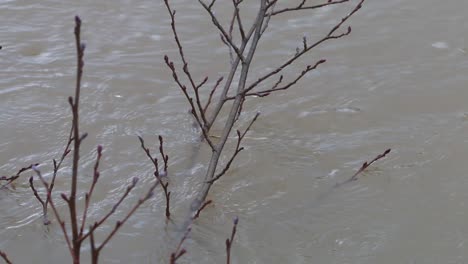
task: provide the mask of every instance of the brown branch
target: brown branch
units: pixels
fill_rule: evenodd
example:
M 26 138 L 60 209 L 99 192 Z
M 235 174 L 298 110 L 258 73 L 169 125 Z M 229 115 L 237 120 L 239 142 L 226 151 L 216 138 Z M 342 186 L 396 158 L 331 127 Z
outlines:
M 9 259 L 6 253 L 0 250 L 0 257 L 2 257 L 6 264 L 12 264 L 12 263 Z
M 253 58 L 261 36 L 261 30 L 263 23 L 266 10 L 266 0 L 261 0 L 260 7 L 251 29 L 254 33 L 248 51 L 245 62 L 242 65 L 240 76 L 236 93 L 237 95 L 232 105 L 219 141 L 217 144 L 215 153 L 213 151 L 205 176 L 205 183 L 201 186 L 196 197 L 191 204 L 189 215 L 183 225 L 183 229 L 187 229 L 193 221 L 193 213 L 197 211 L 203 204 L 213 184 L 210 181 L 214 179 L 220 157 L 225 145 L 234 125 L 240 107 L 245 97 L 243 95 L 246 85 L 246 80 L 249 72 L 250 64 Z M 221 108 L 223 103 L 219 103 L 215 111 L 218 110 L 218 106 Z M 232 65 L 233 69 L 237 67 L 237 65 Z M 224 93 L 222 99 L 226 98 Z M 214 116 L 218 114 L 216 112 Z
M 273 13 L 276 4 L 276 0 L 273 4 L 272 2 L 271 5 L 267 3 L 267 10 L 272 10 L 267 14 L 265 13 L 266 18 L 265 21 L 265 22 L 262 28 L 261 32 L 262 36 L 268 27 L 270 20 L 272 16 L 271 14 Z
M 231 234 L 231 237 L 227 239 L 226 240 L 225 245 L 226 243 L 226 255 L 227 253 L 226 262 L 228 264 L 230 264 L 231 254 L 231 250 L 233 241 L 236 233 L 238 222 L 238 217 L 236 217 L 233 221 L 233 226 Z
M 214 145 L 210 139 L 208 135 L 208 132 L 205 123 L 204 124 L 198 115 L 198 114 L 192 97 L 188 94 L 186 86 L 181 83 L 179 79 L 174 65 L 172 61 L 171 62 L 166 54 L 164 58 L 166 64 L 171 70 L 173 74 L 172 75 L 174 79 L 185 96 L 189 103 L 191 107 L 191 112 L 198 124 L 201 130 L 205 140 L 206 140 L 214 152 L 215 148 Z M 203 108 L 201 108 L 200 113 L 203 113 Z M 197 104 L 199 104 L 199 99 L 197 99 Z M 198 90 L 195 92 L 198 93 Z
M 176 249 L 170 256 L 170 264 L 176 264 L 176 261 L 181 257 L 187 252 L 186 249 L 182 248 L 182 245 L 187 238 L 191 231 L 191 229 L 190 227 L 186 229 L 186 231 L 180 241 Z
M 55 181 L 59 170 L 64 160 L 68 155 L 71 151 L 70 148 L 71 144 L 73 141 L 73 134 L 74 128 L 72 123 L 69 134 L 67 142 L 64 150 L 60 158 L 58 164 L 56 159 L 53 159 L 53 166 L 54 166 L 52 179 L 49 185 L 50 193 L 53 189 L 55 185 Z M 50 196 L 46 195 L 45 201 L 40 197 L 37 191 L 34 186 L 33 179 L 33 177 L 30 177 L 29 181 L 30 187 L 32 190 L 34 195 L 41 205 L 43 209 L 43 224 L 48 226 L 51 222 L 48 218 L 48 211 L 47 209 L 50 202 Z
M 319 65 L 326 62 L 326 61 L 327 60 L 323 59 L 318 61 L 315 65 L 309 65 L 293 80 L 287 84 L 283 86 L 279 87 L 277 87 L 280 83 L 282 80 L 282 75 L 280 78 L 278 82 L 270 89 L 265 90 L 257 92 L 247 93 L 246 92 L 246 96 L 257 96 L 261 97 L 268 96 L 270 93 L 282 90 L 285 90 L 289 88 L 293 85 L 295 84 L 309 72 L 316 69 Z
M 182 45 L 179 38 L 175 25 L 175 19 L 176 11 L 171 9 L 170 4 L 169 6 L 168 0 L 164 0 L 166 7 L 171 18 L 171 26 L 172 30 L 179 52 L 179 54 L 183 64 L 183 71 L 187 77 L 193 89 L 195 94 L 196 104 L 197 104 L 199 113 L 200 113 L 201 121 L 204 121 L 202 126 L 200 120 L 196 120 L 201 124 L 202 131 L 206 125 L 207 121 L 205 114 L 201 105 L 199 92 L 198 90 L 202 84 L 196 85 L 190 72 L 188 63 L 185 57 Z M 172 66 L 171 71 L 172 69 L 174 80 L 177 74 L 174 67 L 171 61 Z M 197 112 L 195 107 L 191 101 L 192 110 L 193 114 L 197 116 L 196 112 Z M 186 95 L 190 102 L 190 96 Z M 182 88 L 183 85 L 179 84 L 180 87 Z M 186 90 L 182 92 L 187 93 Z M 175 81 L 178 82 L 178 80 Z M 167 64 L 167 59 L 166 62 Z
M 238 27 L 242 42 L 244 42 L 246 38 L 245 31 L 242 23 L 239 8 L 239 4 L 243 1 L 238 1 L 234 0 L 232 1 L 235 9 L 235 17 L 237 21 Z
M 87 214 L 89 207 L 90 201 L 96 184 L 98 180 L 100 175 L 99 168 L 100 161 L 102 157 L 102 152 L 103 148 L 100 144 L 97 148 L 97 156 L 93 172 L 93 180 L 88 191 L 85 195 L 85 205 L 83 211 L 82 219 L 81 222 L 81 226 L 79 234 L 80 237 L 82 237 L 86 223 L 87 218 Z
M 232 163 L 235 159 L 238 154 L 245 148 L 241 147 L 240 146 L 240 145 L 243 139 L 246 134 L 250 129 L 252 125 L 257 119 L 261 113 L 257 113 L 253 119 L 251 121 L 248 126 L 244 131 L 242 134 L 238 129 L 237 132 L 237 139 L 236 148 L 233 154 L 222 170 L 213 178 L 207 181 L 207 183 L 212 184 L 224 175 L 229 169 Z
M 274 11 L 270 13 L 272 16 L 280 14 L 285 12 L 312 9 L 316 9 L 321 8 L 327 6 L 338 4 L 346 2 L 349 2 L 349 0 L 339 0 L 335 1 L 329 0 L 326 3 L 309 6 L 304 6 L 307 0 L 302 0 L 302 2 L 298 5 L 295 7 L 286 8 L 275 11 Z M 276 0 L 273 4 L 277 2 Z
M 233 40 L 229 35 L 229 34 L 223 27 L 219 22 L 217 18 L 209 6 L 206 5 L 202 0 L 198 0 L 201 5 L 203 6 L 210 16 L 214 25 L 220 32 L 224 38 L 232 48 L 235 52 L 238 58 L 243 62 L 245 62 L 245 59 L 241 49 L 234 44 Z
M 391 150 L 390 148 L 386 150 L 386 151 L 381 154 L 377 156 L 372 160 L 369 162 L 364 162 L 358 171 L 349 179 L 348 178 L 348 182 L 351 181 L 357 180 L 358 175 L 368 168 L 370 165 L 379 160 L 383 158 L 392 151 Z
M 132 180 L 131 184 L 127 187 L 124 193 L 120 198 L 113 206 L 109 212 L 105 215 L 98 221 L 96 221 L 88 231 L 80 236 L 79 238 L 79 242 L 81 242 L 85 240 L 90 234 L 92 232 L 100 226 L 113 214 L 117 211 L 117 209 L 125 199 L 135 187 L 139 179 L 138 177 L 134 177 Z
M 341 34 L 333 35 L 346 21 L 362 7 L 362 3 L 366 0 L 361 0 L 348 15 L 344 16 L 328 33 L 326 36 L 312 44 L 313 45 L 308 45 L 298 52 L 292 57 L 286 61 L 277 68 L 261 77 L 256 81 L 249 85 L 245 90 L 247 93 L 253 89 L 257 86 L 262 82 L 272 76 L 275 75 L 294 62 L 303 55 L 324 42 L 331 39 L 338 39 L 348 35 L 351 33 L 351 27 L 348 27 L 347 31 Z
M 50 183 L 50 188 L 52 192 L 53 189 L 55 184 L 55 180 L 57 176 L 59 170 L 64 160 L 68 155 L 71 151 L 70 148 L 71 144 L 73 141 L 73 132 L 74 130 L 73 123 L 70 129 L 68 139 L 64 150 L 60 158 L 58 164 L 55 159 L 53 159 L 53 163 L 54 167 L 52 179 Z M 47 213 L 47 208 L 49 201 L 48 197 L 46 197 L 45 206 L 45 210 Z M 45 220 L 48 216 L 44 216 Z
M 202 206 L 198 209 L 196 213 L 193 217 L 193 220 L 197 219 L 198 218 L 199 218 L 201 211 L 207 206 L 213 202 L 212 200 L 207 200 L 209 201 L 205 201 Z
M 0 181 L 5 181 L 6 183 L 0 186 L 0 189 L 4 188 L 20 177 L 20 176 L 22 173 L 32 169 L 33 166 L 37 166 L 40 164 L 38 163 L 34 164 L 32 164 L 26 167 L 21 168 L 15 175 L 9 176 L 2 176 L 0 177 Z
M 33 177 L 32 175 L 29 179 L 29 183 L 30 187 L 31 188 L 36 199 L 38 200 L 42 207 L 43 211 L 43 223 L 44 225 L 48 225 L 50 224 L 50 220 L 48 218 L 47 205 L 49 202 L 48 198 L 47 200 L 46 198 L 46 202 L 40 197 L 36 189 L 35 188 L 33 181 Z M 50 196 L 46 195 L 47 198 Z
M 82 140 L 86 137 L 86 134 L 81 135 L 79 128 L 79 108 L 81 85 L 84 63 L 83 58 L 84 56 L 85 44 L 81 42 L 81 20 L 77 15 L 75 18 L 75 31 L 74 29 L 77 58 L 76 80 L 75 93 L 74 98 L 69 96 L 69 103 L 71 106 L 73 117 L 72 121 L 74 144 L 73 151 L 72 174 L 71 178 L 70 195 L 67 202 L 68 204 L 70 216 L 72 237 L 73 248 L 74 264 L 78 264 L 80 261 L 80 253 L 81 243 L 79 239 L 79 227 L 77 215 L 76 198 L 79 165 L 80 155 L 80 148 Z
M 210 93 L 207 101 L 203 109 L 203 110 L 206 114 L 206 112 L 211 102 L 213 95 L 215 92 L 217 88 L 223 79 L 225 77 L 220 77 L 217 81 L 213 88 L 212 89 Z
M 140 140 L 141 147 L 145 152 L 147 157 L 151 160 L 154 166 L 155 171 L 153 173 L 157 180 L 161 185 L 162 188 L 165 195 L 166 203 L 166 209 L 165 214 L 167 219 L 170 219 L 170 197 L 171 193 L 168 189 L 169 182 L 164 183 L 162 179 L 163 176 L 167 176 L 168 162 L 169 156 L 164 153 L 163 144 L 163 140 L 162 136 L 159 136 L 159 148 L 160 154 L 163 159 L 164 165 L 164 170 L 160 171 L 157 158 L 153 157 L 149 149 L 145 145 L 144 141 L 142 137 L 138 136 L 139 142 Z
M 110 240 L 117 232 L 127 221 L 136 211 L 140 206 L 154 195 L 154 190 L 159 183 L 155 182 L 150 188 L 144 196 L 138 200 L 136 204 L 133 207 L 126 215 L 122 220 L 117 221 L 113 229 L 107 236 L 101 244 L 100 246 L 96 247 L 93 245 L 94 251 L 93 250 L 92 255 L 96 260 L 96 264 L 100 252 Z M 90 227 L 89 235 L 94 236 L 93 233 L 96 229 L 101 223 L 96 222 L 95 224 Z M 134 180 L 131 185 L 127 189 L 128 191 L 134 188 L 137 181 Z M 92 240 L 94 244 L 94 237 Z M 116 208 L 116 206 L 112 209 Z
M 99 255 L 100 252 L 97 249 L 95 244 L 94 233 L 95 232 L 91 232 L 90 235 L 90 240 L 91 258 L 92 264 L 96 264 L 98 263 Z M 90 230 L 92 227 L 93 226 L 90 226 Z
M 62 219 L 52 199 L 51 200 L 51 195 L 52 195 L 49 183 L 43 177 L 41 171 L 35 166 L 32 167 L 38 177 L 43 184 L 47 192 L 47 196 L 49 201 L 49 203 L 58 222 L 60 226 L 67 244 L 69 250 L 74 263 L 79 263 L 79 256 L 76 256 L 75 253 L 73 246 L 71 242 L 65 226 L 65 222 Z M 61 196 L 65 196 L 64 192 Z
M 211 116 L 208 120 L 207 127 L 207 131 L 211 128 L 222 108 L 226 102 L 227 95 L 231 87 L 232 82 L 237 71 L 237 69 L 241 61 L 238 56 L 231 65 L 231 69 L 229 73 L 222 91 L 217 104 L 216 104 L 213 112 Z M 246 49 L 247 45 L 252 37 L 256 31 L 258 22 L 260 21 L 258 16 L 246 35 L 245 39 L 242 43 L 240 50 L 242 53 Z M 241 1 L 237 1 L 240 3 Z

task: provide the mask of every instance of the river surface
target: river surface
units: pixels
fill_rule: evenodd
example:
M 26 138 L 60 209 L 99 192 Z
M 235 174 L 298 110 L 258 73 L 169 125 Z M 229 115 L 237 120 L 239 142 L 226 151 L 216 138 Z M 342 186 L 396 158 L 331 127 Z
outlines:
M 285 77 L 293 78 L 306 65 L 326 57 L 327 63 L 308 75 L 289 90 L 263 98 L 250 98 L 238 126 L 244 127 L 257 111 L 262 113 L 243 143 L 245 148 L 226 175 L 214 185 L 209 196 L 214 202 L 201 215 L 184 246 L 188 251 L 180 263 L 225 263 L 224 241 L 230 234 L 233 217 L 240 217 L 232 254 L 234 263 L 412 264 L 423 263 L 468 263 L 468 5 L 468 1 L 402 0 L 368 0 L 359 12 L 347 22 L 353 29 L 351 36 L 325 43 L 285 71 Z M 173 222 L 165 223 L 164 198 L 159 192 L 136 213 L 102 252 L 101 263 L 166 263 L 180 236 L 177 226 L 181 224 L 207 166 L 210 151 L 205 147 L 194 155 L 199 136 L 193 128 L 186 101 L 174 83 L 162 57 L 166 54 L 179 63 L 166 9 L 160 0 L 44 1 L 2 1 L 0 5 L 0 120 L 0 175 L 10 175 L 28 164 L 38 162 L 46 177 L 50 177 L 51 161 L 63 151 L 70 125 L 70 112 L 66 97 L 73 94 L 76 62 L 73 36 L 74 16 L 79 13 L 83 21 L 83 41 L 87 44 L 81 106 L 81 129 L 89 134 L 82 147 L 80 194 L 90 184 L 97 143 L 104 146 L 101 175 L 90 210 L 90 219 L 98 219 L 113 206 L 133 177 L 138 176 L 141 184 L 98 234 L 98 242 L 131 207 L 152 181 L 152 166 L 140 148 L 136 135 L 142 135 L 155 153 L 159 134 L 163 136 L 168 155 Z M 61 231 L 55 220 L 51 226 L 43 227 L 40 206 L 33 196 L 28 184 L 29 172 L 17 181 L 15 189 L 0 190 L 0 249 L 6 251 L 14 263 L 71 263 Z M 352 8 L 350 4 L 313 11 L 304 11 L 275 16 L 252 64 L 252 79 L 293 54 L 305 35 L 310 41 L 318 39 Z M 194 75 L 200 80 L 208 74 L 210 84 L 228 70 L 229 56 L 216 30 L 196 0 L 172 1 L 177 13 L 177 25 Z M 61 213 L 66 216 L 66 206 L 58 194 L 69 189 L 70 163 L 67 159 L 57 179 L 56 203 Z M 355 181 L 335 188 L 335 184 L 350 178 L 364 161 L 371 159 L 388 148 L 393 150 L 386 158 L 374 164 Z M 218 1 L 218 15 L 228 18 L 230 1 Z M 242 11 L 248 16 L 254 14 L 255 1 L 246 1 L 249 8 Z M 83 262 L 88 263 L 89 245 L 85 244 Z M 218 135 L 222 127 L 219 122 L 212 132 Z M 235 142 L 231 140 L 226 150 L 231 152 Z

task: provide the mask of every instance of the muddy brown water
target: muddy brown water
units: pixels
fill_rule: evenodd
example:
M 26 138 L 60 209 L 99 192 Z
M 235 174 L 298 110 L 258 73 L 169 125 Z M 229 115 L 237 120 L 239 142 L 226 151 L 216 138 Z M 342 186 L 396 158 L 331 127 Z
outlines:
M 320 69 L 310 74 L 289 91 L 248 102 L 242 125 L 257 111 L 263 113 L 244 143 L 246 148 L 228 174 L 214 186 L 209 197 L 215 201 L 195 224 L 191 237 L 185 245 L 188 251 L 182 263 L 224 263 L 224 241 L 229 235 L 233 217 L 239 216 L 238 236 L 233 247 L 234 263 L 393 263 L 468 263 L 468 135 L 468 26 L 468 1 L 394 0 L 390 1 L 367 1 L 357 15 L 350 20 L 354 32 L 347 38 L 327 43 L 287 70 L 285 75 L 293 76 L 307 64 L 322 58 L 329 60 Z M 95 219 L 110 209 L 132 178 L 138 176 L 142 183 L 129 201 L 134 202 L 151 181 L 151 165 L 139 148 L 136 135 L 143 135 L 149 144 L 156 143 L 158 134 L 164 135 L 170 163 L 174 221 L 181 222 L 206 166 L 209 152 L 203 148 L 193 161 L 190 156 L 198 135 L 192 128 L 186 104 L 163 62 L 165 53 L 177 59 L 168 17 L 161 1 L 0 1 L 0 124 L 0 174 L 11 174 L 24 165 L 38 161 L 49 178 L 50 159 L 59 156 L 66 140 L 70 117 L 66 97 L 73 93 L 75 59 L 72 29 L 74 15 L 79 13 L 83 20 L 83 39 L 87 44 L 82 110 L 82 129 L 90 133 L 83 147 L 81 185 L 89 184 L 97 143 L 105 146 L 100 180 L 89 215 Z M 41 211 L 28 186 L 28 173 L 19 180 L 15 190 L 0 192 L 0 249 L 6 251 L 15 263 L 69 263 L 70 259 L 60 230 L 56 224 L 47 228 L 42 225 Z M 163 196 L 158 195 L 137 212 L 102 253 L 102 263 L 166 263 L 175 242 L 177 228 L 164 222 Z M 307 11 L 276 17 L 260 45 L 252 71 L 255 75 L 272 68 L 299 46 L 303 35 L 311 39 L 317 38 L 351 7 L 347 5 L 311 12 Z M 201 78 L 207 73 L 213 80 L 226 72 L 229 58 L 213 27 L 196 1 L 179 1 L 173 3 L 178 15 L 177 21 L 194 73 Z M 352 176 L 363 161 L 371 159 L 387 148 L 394 149 L 390 155 L 367 170 L 358 180 L 334 189 L 334 185 Z M 57 181 L 58 190 L 67 190 L 70 163 L 66 164 Z M 97 237 L 102 238 L 119 218 L 115 217 Z M 119 210 L 121 216 L 132 204 L 128 203 Z M 61 212 L 66 212 L 63 202 L 56 199 Z M 84 263 L 88 261 L 86 245 Z

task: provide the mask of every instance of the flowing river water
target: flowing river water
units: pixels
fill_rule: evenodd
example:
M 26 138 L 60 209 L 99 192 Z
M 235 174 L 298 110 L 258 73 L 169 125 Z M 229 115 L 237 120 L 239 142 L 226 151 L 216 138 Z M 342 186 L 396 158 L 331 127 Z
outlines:
M 468 1 L 402 0 L 368 1 L 348 23 L 354 29 L 350 36 L 325 43 L 285 71 L 285 76 L 291 78 L 307 65 L 325 57 L 328 61 L 289 90 L 263 98 L 250 98 L 239 126 L 244 127 L 257 111 L 262 113 L 243 143 L 245 148 L 226 175 L 214 185 L 209 196 L 214 202 L 195 223 L 190 237 L 184 245 L 188 252 L 180 263 L 225 263 L 224 241 L 230 234 L 233 217 L 240 217 L 232 254 L 235 263 L 290 263 L 365 264 L 468 263 L 468 45 Z M 46 177 L 50 177 L 51 160 L 61 155 L 70 125 L 70 112 L 66 98 L 73 93 L 76 61 L 73 34 L 73 17 L 78 13 L 83 21 L 83 40 L 87 45 L 81 107 L 81 129 L 89 134 L 82 147 L 81 194 L 90 182 L 97 143 L 104 146 L 101 175 L 90 210 L 90 218 L 97 219 L 112 208 L 133 177 L 140 177 L 140 185 L 97 236 L 98 242 L 130 208 L 152 181 L 152 166 L 140 148 L 136 135 L 142 135 L 155 152 L 158 133 L 164 137 L 169 160 L 169 174 L 174 222 L 166 223 L 164 215 L 164 198 L 159 192 L 136 213 L 103 251 L 101 263 L 168 263 L 169 253 L 175 248 L 179 234 L 176 227 L 183 219 L 207 166 L 209 151 L 205 147 L 192 159 L 198 136 L 187 113 L 188 106 L 162 58 L 166 53 L 178 63 L 169 17 L 161 0 L 56 1 L 4 0 L 0 2 L 0 131 L 0 175 L 14 174 L 21 166 L 39 162 Z M 0 249 L 7 252 L 14 263 L 71 263 L 61 231 L 55 220 L 49 228 L 42 225 L 41 208 L 30 191 L 27 172 L 17 181 L 15 189 L 0 190 Z M 347 4 L 319 10 L 285 14 L 275 17 L 259 46 L 252 69 L 252 78 L 273 67 L 295 52 L 305 35 L 310 41 L 322 37 L 352 6 Z M 177 25 L 194 75 L 200 79 L 209 74 L 211 83 L 228 70 L 229 56 L 215 28 L 195 0 L 175 0 L 171 3 L 177 11 Z M 361 175 L 359 180 L 334 188 L 335 184 L 350 178 L 363 162 L 383 152 L 388 147 L 392 152 Z M 67 160 L 57 179 L 57 205 L 64 216 L 67 212 L 65 204 L 58 196 L 58 192 L 68 190 L 71 163 Z M 248 1 L 244 14 L 251 15 L 257 1 Z M 83 262 L 88 263 L 89 246 L 85 244 Z M 227 18 L 228 7 L 216 13 Z M 219 122 L 212 132 L 216 135 L 222 128 Z M 230 5 L 230 1 L 219 1 L 218 5 Z M 225 150 L 233 150 L 234 139 Z

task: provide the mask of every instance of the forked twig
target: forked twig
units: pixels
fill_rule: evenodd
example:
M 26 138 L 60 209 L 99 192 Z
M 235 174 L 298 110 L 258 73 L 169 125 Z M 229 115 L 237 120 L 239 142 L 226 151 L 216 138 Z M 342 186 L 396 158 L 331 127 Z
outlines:
M 236 148 L 233 154 L 225 166 L 214 178 L 210 179 L 207 183 L 212 184 L 220 178 L 229 170 L 230 166 L 236 157 L 244 148 L 239 146 L 240 145 L 246 134 L 250 129 L 253 124 L 257 119 L 261 113 L 257 113 L 253 119 L 251 121 L 248 126 L 244 131 L 242 134 L 239 130 L 235 131 L 237 132 L 237 139 Z
M 383 158 L 392 151 L 391 150 L 390 148 L 386 150 L 381 154 L 377 155 L 374 159 L 369 162 L 364 162 L 360 168 L 348 181 L 352 181 L 357 180 L 358 175 L 368 168 L 370 165 L 379 160 Z
M 144 151 L 153 164 L 154 168 L 154 175 L 159 183 L 160 183 L 162 188 L 165 195 L 166 203 L 166 209 L 165 214 L 167 219 L 170 219 L 170 197 L 171 193 L 168 189 L 169 182 L 167 180 L 166 184 L 161 178 L 167 176 L 168 162 L 169 157 L 164 152 L 163 144 L 163 140 L 162 136 L 158 136 L 159 142 L 159 151 L 164 163 L 164 169 L 162 170 L 159 169 L 158 158 L 153 157 L 149 149 L 145 145 L 145 143 L 142 137 L 138 136 L 139 142 L 140 140 L 141 147 Z
M 85 197 L 85 206 L 83 210 L 83 214 L 82 216 L 80 232 L 79 236 L 82 237 L 83 235 L 85 225 L 86 227 L 87 214 L 90 202 L 95 186 L 98 181 L 100 175 L 99 168 L 100 161 L 102 157 L 102 154 L 103 148 L 100 144 L 97 148 L 97 156 L 93 172 L 93 180 L 89 188 L 88 192 L 86 192 Z
M 62 219 L 52 199 L 51 198 L 52 195 L 49 183 L 43 177 L 41 171 L 35 166 L 32 167 L 32 168 L 44 186 L 46 190 L 49 203 L 58 222 L 60 226 L 67 244 L 69 250 L 72 258 L 75 263 L 78 258 L 79 260 L 79 256 L 75 256 L 75 252 L 74 252 L 72 243 L 71 242 L 68 234 L 66 230 L 65 223 Z M 63 193 L 61 194 L 62 198 L 66 195 Z
M 170 264 L 176 264 L 176 261 L 181 257 L 187 252 L 185 248 L 182 247 L 183 244 L 188 237 L 191 231 L 191 227 L 190 227 L 186 229 L 186 231 L 180 241 L 176 249 L 170 256 Z
M 272 16 L 280 14 L 285 12 L 312 9 L 316 9 L 321 8 L 327 6 L 348 2 L 350 0 L 342 0 L 336 1 L 328 0 L 328 2 L 321 4 L 314 5 L 308 6 L 304 6 L 307 0 L 302 0 L 302 2 L 298 5 L 294 7 L 286 8 L 275 11 L 270 12 L 269 15 L 273 15 Z M 274 5 L 279 0 L 275 0 L 270 2 L 270 5 Z
M 141 198 L 136 203 L 125 216 L 122 220 L 117 221 L 113 229 L 105 238 L 98 247 L 95 246 L 94 237 L 94 232 L 98 226 L 102 224 L 102 222 L 96 222 L 94 225 L 90 226 L 90 230 L 88 234 L 94 238 L 90 238 L 92 242 L 92 247 L 91 245 L 92 253 L 92 263 L 97 264 L 98 262 L 99 255 L 101 251 L 110 240 L 117 232 L 127 221 L 136 211 L 139 207 L 154 195 L 154 190 L 159 183 L 155 182 L 149 189 L 145 195 Z M 134 188 L 137 181 L 134 180 L 131 185 L 127 188 L 128 193 Z M 113 206 L 112 213 L 115 211 L 116 206 Z
M 230 264 L 231 256 L 231 250 L 233 241 L 236 233 L 238 222 L 238 217 L 236 217 L 233 221 L 233 229 L 232 227 L 231 237 L 227 239 L 226 240 L 225 245 L 226 243 L 226 255 L 227 253 L 226 259 L 226 263 L 229 264 Z
M 305 46 L 300 50 L 293 56 L 287 60 L 275 69 L 264 75 L 248 86 L 245 90 L 246 94 L 247 93 L 259 85 L 260 83 L 282 71 L 286 67 L 290 65 L 303 55 L 324 42 L 328 40 L 334 39 L 338 39 L 348 35 L 351 33 L 351 27 L 348 27 L 347 31 L 338 35 L 334 35 L 335 32 L 353 15 L 360 9 L 361 9 L 362 5 L 365 0 L 361 0 L 354 8 L 352 11 L 345 16 L 330 30 L 326 36 L 311 45 L 307 44 L 305 38 L 303 42 Z
M 222 81 L 224 77 L 220 77 L 215 84 L 212 89 L 210 93 L 207 101 L 203 109 L 203 110 L 206 114 L 206 112 L 211 102 L 213 95 L 215 92 L 217 88 Z
M 2 176 L 0 177 L 0 181 L 4 181 L 7 182 L 0 186 L 0 189 L 4 188 L 10 184 L 14 181 L 18 179 L 22 173 L 32 169 L 33 166 L 37 166 L 40 164 L 38 163 L 34 164 L 32 164 L 26 167 L 21 168 L 15 175 L 9 176 Z
M 201 5 L 203 6 L 210 16 L 214 25 L 217 27 L 221 34 L 224 39 L 235 52 L 238 58 L 243 62 L 245 62 L 245 58 L 243 54 L 243 50 L 238 47 L 233 41 L 233 40 L 226 31 L 220 23 L 214 13 L 209 6 L 206 5 L 202 0 L 198 0 Z M 237 8 L 234 10 L 238 10 Z
M 198 209 L 195 215 L 194 215 L 192 219 L 194 220 L 198 218 L 199 218 L 201 211 L 203 211 L 203 209 L 204 209 L 210 204 L 214 201 L 210 200 L 207 200 L 209 201 L 205 201 L 202 206 Z
M 206 124 L 208 124 L 204 121 L 204 117 L 200 118 L 198 113 L 204 116 L 204 112 L 199 99 L 198 92 L 198 88 L 195 88 L 195 90 L 197 105 L 195 105 L 193 98 L 189 94 L 185 85 L 183 85 L 180 81 L 173 62 L 169 60 L 169 57 L 165 54 L 164 59 L 166 64 L 172 72 L 173 79 L 178 85 L 181 90 L 185 96 L 190 105 L 191 109 L 191 113 L 194 117 L 203 134 L 204 138 L 211 147 L 213 151 L 215 151 L 215 147 L 208 135 L 208 130 Z M 197 109 L 198 106 L 198 111 Z

